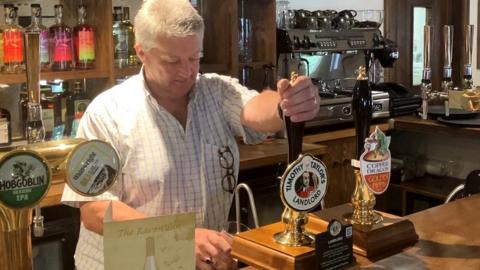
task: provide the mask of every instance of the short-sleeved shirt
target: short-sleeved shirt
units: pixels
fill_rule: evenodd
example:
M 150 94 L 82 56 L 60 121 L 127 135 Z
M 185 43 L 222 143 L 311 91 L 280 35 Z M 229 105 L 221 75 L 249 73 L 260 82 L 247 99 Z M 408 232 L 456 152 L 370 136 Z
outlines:
M 240 116 L 243 106 L 258 93 L 239 84 L 236 79 L 215 74 L 199 74 L 195 85 L 189 94 L 188 115 L 185 128 L 152 97 L 145 83 L 142 72 L 96 97 L 88 108 L 80 123 L 77 136 L 89 139 L 100 139 L 111 143 L 118 153 L 122 164 L 122 174 L 110 190 L 96 197 L 85 197 L 75 193 L 66 185 L 62 198 L 63 203 L 78 207 L 81 201 L 108 200 L 119 200 L 149 216 L 155 216 L 191 212 L 196 212 L 196 226 L 219 230 L 227 219 L 233 195 L 223 190 L 221 182 L 227 171 L 219 163 L 219 149 L 225 146 L 229 147 L 234 157 L 234 174 L 238 177 L 239 163 L 239 153 L 235 137 L 240 136 L 248 143 L 259 143 L 268 135 L 242 126 Z M 76 266 L 79 270 L 103 269 L 103 237 L 86 229 L 82 223 L 75 256 Z

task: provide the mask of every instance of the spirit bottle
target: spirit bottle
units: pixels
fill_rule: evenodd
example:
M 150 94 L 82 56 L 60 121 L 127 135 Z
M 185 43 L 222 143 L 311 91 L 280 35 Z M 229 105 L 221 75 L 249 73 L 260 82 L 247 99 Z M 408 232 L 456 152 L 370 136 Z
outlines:
M 24 45 L 23 28 L 15 23 L 17 15 L 16 9 L 13 5 L 9 4 L 4 4 L 5 20 L 5 26 L 3 32 L 3 47 L 4 73 L 18 73 L 23 72 L 24 68 Z
M 50 86 L 46 85 L 48 86 L 42 86 L 41 91 L 40 102 L 42 110 L 42 114 L 43 124 L 45 131 L 45 139 L 47 140 L 51 138 L 52 133 L 54 126 L 54 103 L 50 95 L 51 95 L 51 90 Z
M 1 25 L 0 27 L 0 72 L 2 71 L 4 63 L 4 55 L 3 50 L 4 50 L 3 46 L 4 48 L 3 37 L 3 29 Z
M 0 146 L 3 146 L 10 145 L 12 140 L 11 135 L 11 118 L 10 113 L 7 109 L 0 108 Z
M 67 98 L 67 108 L 66 131 L 67 136 L 75 137 L 76 135 L 78 124 L 90 102 L 90 101 L 84 92 L 81 84 L 78 80 L 74 85 L 74 93 Z
M 123 17 L 122 28 L 125 29 L 127 37 L 128 57 L 128 65 L 131 66 L 135 66 L 138 64 L 137 61 L 137 57 L 136 52 L 134 47 L 135 43 L 135 38 L 134 27 L 130 20 L 129 15 L 129 7 L 123 7 Z
M 21 119 L 22 127 L 22 134 L 26 139 L 26 127 L 28 112 L 28 93 L 27 93 L 25 85 L 22 85 L 22 89 L 19 95 L 18 109 L 19 117 L 20 121 Z
M 49 28 L 49 35 L 50 41 L 52 70 L 57 71 L 64 71 L 71 70 L 72 66 L 72 32 L 71 28 L 63 23 L 63 5 L 55 5 L 55 24 Z
M 63 91 L 62 82 L 54 82 L 52 85 L 51 83 L 53 96 L 52 101 L 54 105 L 54 111 L 53 109 L 54 119 L 54 125 L 52 133 L 52 140 L 57 140 L 62 139 L 65 131 L 65 127 L 64 120 L 65 119 L 62 114 L 62 104 L 63 96 L 64 92 Z
M 113 36 L 114 54 L 115 66 L 119 68 L 128 67 L 128 45 L 127 41 L 128 37 L 127 32 L 122 22 L 123 15 L 122 14 L 122 7 L 116 6 L 114 9 L 114 22 L 112 27 L 113 29 Z
M 26 28 L 25 32 L 28 33 L 34 32 L 39 33 L 40 57 L 40 61 L 41 71 L 45 71 L 49 69 L 50 62 L 48 29 L 41 23 L 42 17 L 41 12 L 41 8 L 39 4 L 31 4 L 31 24 Z
M 75 67 L 78 69 L 93 69 L 95 62 L 95 31 L 94 27 L 86 23 L 86 5 L 80 5 L 77 12 L 78 16 L 78 24 L 74 28 L 74 39 L 75 61 Z
M 154 238 L 152 237 L 148 237 L 146 240 L 146 259 L 145 261 L 144 270 L 157 270 L 159 269 L 156 264 L 155 257 L 155 249 Z

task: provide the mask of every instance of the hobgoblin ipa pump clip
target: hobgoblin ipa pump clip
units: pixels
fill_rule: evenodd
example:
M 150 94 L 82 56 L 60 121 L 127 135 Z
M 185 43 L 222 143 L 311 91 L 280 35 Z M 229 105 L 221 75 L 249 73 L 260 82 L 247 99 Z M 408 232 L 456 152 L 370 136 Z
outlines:
M 352 197 L 353 213 L 346 216 L 347 220 L 354 224 L 366 226 L 370 226 L 381 222 L 383 218 L 380 214 L 374 211 L 374 207 L 376 202 L 375 194 L 382 194 L 387 188 L 389 184 L 391 165 L 391 160 L 389 148 L 390 139 L 377 127 L 373 133 L 369 135 L 372 107 L 372 100 L 371 93 L 365 68 L 359 67 L 357 81 L 353 90 L 352 107 L 353 109 L 357 141 L 357 159 L 352 159 L 352 165 L 354 170 L 356 186 Z
M 51 171 L 45 159 L 36 152 L 27 150 L 15 150 L 0 156 L 0 230 L 3 236 L 0 241 L 0 270 L 7 270 L 13 269 L 24 270 L 32 270 L 31 228 L 32 218 L 32 208 L 40 202 L 47 193 L 50 187 L 51 179 Z
M 305 226 L 308 222 L 308 218 L 307 213 L 317 207 L 321 202 L 326 193 L 327 181 L 327 175 L 326 168 L 322 161 L 308 154 L 301 156 L 304 123 L 292 123 L 288 117 L 284 115 L 284 120 L 287 131 L 287 136 L 289 148 L 288 153 L 288 161 L 290 164 L 281 178 L 280 189 L 281 198 L 285 208 L 282 214 L 282 221 L 285 225 L 285 231 L 274 234 L 274 238 L 277 243 L 288 246 L 309 246 L 313 244 L 315 236 L 305 231 Z M 292 71 L 290 83 L 294 83 L 298 75 Z

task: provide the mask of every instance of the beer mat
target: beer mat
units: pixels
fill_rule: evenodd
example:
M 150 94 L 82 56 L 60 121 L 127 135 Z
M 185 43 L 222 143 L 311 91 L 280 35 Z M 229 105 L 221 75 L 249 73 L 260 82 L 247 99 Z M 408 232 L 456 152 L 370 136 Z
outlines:
M 445 110 L 443 105 L 434 105 L 428 107 L 428 115 L 436 117 L 440 117 L 447 120 L 455 120 L 460 119 L 475 118 L 478 114 L 478 112 L 473 112 L 461 109 L 450 109 L 449 116 L 445 118 Z
M 480 116 L 479 114 L 475 114 L 473 118 L 459 119 L 446 119 L 442 117 L 439 117 L 437 120 L 442 123 L 447 124 L 463 126 L 480 126 Z

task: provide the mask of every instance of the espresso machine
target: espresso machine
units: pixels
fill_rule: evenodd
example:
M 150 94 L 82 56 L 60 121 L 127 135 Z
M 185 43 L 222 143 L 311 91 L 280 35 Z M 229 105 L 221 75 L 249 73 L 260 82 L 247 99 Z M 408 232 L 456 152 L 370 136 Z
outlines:
M 291 71 L 296 71 L 300 74 L 309 76 L 318 88 L 321 99 L 319 113 L 314 119 L 306 122 L 306 130 L 321 127 L 346 123 L 353 124 L 352 107 L 352 91 L 356 81 L 356 69 L 360 66 L 366 66 L 370 75 L 370 83 L 378 82 L 378 62 L 385 67 L 391 67 L 393 63 L 398 57 L 398 51 L 393 42 L 386 40 L 382 35 L 379 29 L 375 27 L 359 28 L 353 27 L 349 29 L 333 30 L 326 31 L 322 30 L 297 28 L 287 29 L 277 29 L 277 74 L 285 79 Z M 376 91 L 374 87 L 372 92 L 373 106 L 372 118 L 384 118 L 390 116 L 390 101 L 388 92 Z

